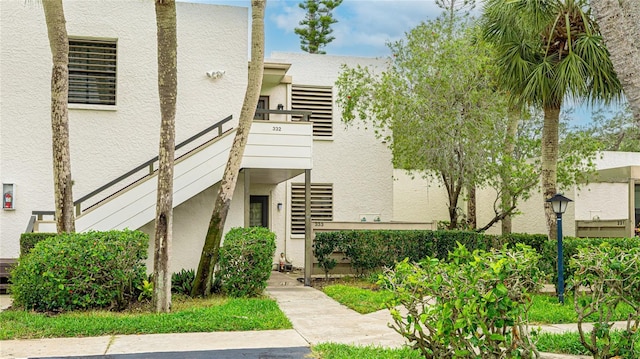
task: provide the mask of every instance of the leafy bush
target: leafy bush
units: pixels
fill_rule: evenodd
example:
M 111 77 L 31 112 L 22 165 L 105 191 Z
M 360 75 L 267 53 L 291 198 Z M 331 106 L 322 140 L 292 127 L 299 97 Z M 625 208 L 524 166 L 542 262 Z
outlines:
M 578 328 L 582 345 L 596 358 L 608 358 L 613 357 L 628 358 L 635 357 L 634 348 L 638 346 L 640 341 L 640 277 L 640 247 L 630 248 L 625 248 L 605 242 L 598 246 L 579 248 L 577 254 L 570 262 L 570 267 L 574 272 L 571 284 L 574 291 L 574 306 L 578 314 Z M 612 340 L 612 326 L 616 309 L 622 303 L 627 303 L 634 312 L 628 316 L 626 328 L 618 340 Z M 595 314 L 594 331 L 587 337 L 582 328 L 582 323 L 591 319 Z M 585 286 L 588 290 L 582 291 Z
M 119 231 L 76 233 L 59 235 L 40 242 L 26 255 L 22 256 L 12 274 L 12 293 L 15 305 L 39 311 L 57 311 L 92 308 L 122 308 L 128 301 L 136 298 L 135 288 L 146 278 L 146 269 L 143 260 L 147 257 L 148 236 L 141 231 Z
M 195 277 L 195 271 L 192 269 L 187 270 L 183 269 L 179 272 L 173 273 L 171 283 L 172 289 L 172 293 L 185 295 L 190 296 L 193 284 Z
M 271 273 L 276 246 L 274 233 L 263 227 L 252 227 L 248 228 L 234 228 L 227 233 L 222 247 L 220 251 L 220 275 L 222 283 L 222 291 L 233 297 L 252 297 L 261 295 L 265 288 Z
M 30 250 L 39 242 L 49 238 L 57 236 L 57 233 L 50 233 L 43 232 L 39 233 L 22 233 L 20 239 L 20 255 L 23 256 L 29 253 Z
M 488 252 L 476 250 L 472 253 L 460 244 L 449 256 L 447 262 L 434 257 L 428 257 L 419 263 L 412 263 L 407 260 L 398 263 L 394 270 L 387 270 L 380 280 L 380 284 L 393 292 L 393 298 L 385 303 L 394 318 L 391 327 L 422 352 L 424 358 L 477 358 L 476 350 L 483 354 L 482 358 L 498 358 L 522 356 L 531 356 L 536 350 L 529 337 L 526 319 L 531 300 L 530 293 L 537 290 L 544 279 L 544 275 L 538 268 L 539 255 L 529 247 L 519 244 L 513 249 L 505 248 Z M 404 306 L 406 313 L 396 308 L 400 305 Z
M 563 260 L 565 264 L 563 270 L 565 282 L 565 286 L 568 286 L 573 275 L 573 270 L 567 265 L 573 257 L 577 255 L 580 248 L 594 248 L 599 246 L 603 243 L 608 243 L 612 246 L 628 250 L 635 248 L 640 248 L 640 238 L 583 238 L 565 237 L 563 240 Z M 545 242 L 541 252 L 543 259 L 541 262 L 541 270 L 547 273 L 553 273 L 553 283 L 557 285 L 557 241 L 554 239 Z

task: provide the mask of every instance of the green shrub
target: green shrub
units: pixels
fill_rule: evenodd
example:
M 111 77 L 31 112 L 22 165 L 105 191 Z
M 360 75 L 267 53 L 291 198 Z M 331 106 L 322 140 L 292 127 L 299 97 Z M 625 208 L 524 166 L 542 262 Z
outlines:
M 135 287 L 146 279 L 146 269 L 143 260 L 147 257 L 148 236 L 141 231 L 119 231 L 78 233 L 59 235 L 40 242 L 26 255 L 22 256 L 12 274 L 12 293 L 15 305 L 39 311 L 59 311 L 92 308 L 122 308 L 128 301 L 136 299 Z
M 271 273 L 275 251 L 275 234 L 266 228 L 260 227 L 252 227 L 248 228 L 234 228 L 227 233 L 222 247 L 220 251 L 220 274 L 222 285 L 222 290 L 227 294 L 234 297 L 252 297 L 261 295 L 265 288 Z
M 469 231 L 432 230 L 349 230 L 347 231 L 325 232 L 317 233 L 314 242 L 314 254 L 322 268 L 328 273 L 335 265 L 331 255 L 334 251 L 342 252 L 350 260 L 352 268 L 360 275 L 385 267 L 391 267 L 406 258 L 412 261 L 418 261 L 428 256 L 446 260 L 449 253 L 457 247 L 458 242 L 470 250 L 500 248 L 505 245 L 512 249 L 518 243 L 527 244 L 540 253 L 542 248 L 547 241 L 546 235 L 513 234 L 504 237 Z
M 565 237 L 563 240 L 563 253 L 565 286 L 569 285 L 573 274 L 568 265 L 571 259 L 578 253 L 579 249 L 590 247 L 594 248 L 599 246 L 603 243 L 608 243 L 612 246 L 621 248 L 627 250 L 635 248 L 640 248 L 640 238 L 585 238 Z M 547 273 L 553 273 L 553 283 L 557 285 L 557 240 L 553 239 L 545 242 L 541 252 L 543 258 L 540 264 L 541 270 Z
M 57 236 L 57 233 L 49 233 L 44 232 L 40 233 L 22 233 L 20 239 L 20 255 L 23 256 L 29 253 L 30 250 L 39 242 L 49 238 Z
M 412 263 L 407 260 L 398 263 L 393 270 L 388 270 L 381 276 L 380 285 L 393 292 L 393 298 L 385 303 L 393 318 L 392 328 L 404 337 L 427 358 L 477 358 L 476 349 L 486 358 L 529 357 L 535 350 L 527 329 L 527 312 L 531 302 L 530 294 L 538 289 L 544 280 L 544 274 L 539 271 L 537 264 L 540 256 L 528 246 L 518 244 L 516 249 L 504 249 L 488 252 L 477 250 L 470 252 L 459 243 L 457 248 L 450 253 L 447 262 L 431 256 L 418 263 Z M 399 310 L 397 306 L 403 306 L 405 310 Z
M 195 277 L 195 271 L 192 269 L 187 270 L 183 269 L 179 272 L 173 273 L 171 283 L 172 289 L 172 293 L 185 295 L 190 297 Z
M 640 342 L 640 247 L 627 248 L 604 241 L 600 246 L 582 247 L 568 265 L 574 273 L 572 278 L 571 285 L 574 290 L 574 306 L 578 314 L 579 332 L 581 343 L 595 358 L 608 358 L 613 357 L 628 358 L 635 357 L 634 352 Z M 612 328 L 616 309 L 620 303 L 625 303 L 633 309 L 627 320 L 626 329 L 621 332 L 619 340 L 612 340 Z M 592 333 L 585 333 L 582 329 L 582 323 L 592 320 L 592 316 L 596 316 Z M 586 287 L 586 291 L 581 290 Z

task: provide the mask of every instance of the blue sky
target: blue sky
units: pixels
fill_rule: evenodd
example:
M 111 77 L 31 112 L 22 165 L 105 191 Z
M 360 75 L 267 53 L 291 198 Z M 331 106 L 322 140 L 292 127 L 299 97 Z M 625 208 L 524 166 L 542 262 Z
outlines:
M 378 57 L 387 56 L 389 52 L 386 44 L 390 41 L 395 41 L 403 38 L 405 33 L 423 21 L 437 17 L 442 12 L 435 4 L 435 0 L 343 0 L 342 4 L 334 10 L 334 17 L 339 21 L 332 26 L 335 39 L 325 48 L 326 54 L 335 55 Z M 294 28 L 298 26 L 304 15 L 304 11 L 297 6 L 302 0 L 268 0 L 265 15 L 265 55 L 268 59 L 272 51 L 287 52 L 303 52 L 300 48 L 300 39 L 294 32 Z M 587 105 L 576 107 L 571 115 L 573 119 L 572 124 L 581 125 L 590 122 L 591 112 Z M 250 0 L 186 0 L 184 1 L 239 6 L 250 8 Z M 475 11 L 479 11 L 480 4 Z
M 435 17 L 441 12 L 433 0 L 345 0 L 334 12 L 334 17 L 339 21 L 332 26 L 335 40 L 325 48 L 326 54 L 372 57 L 388 55 L 387 42 L 397 40 L 403 37 L 405 32 L 418 25 L 421 21 Z M 293 52 L 301 52 L 299 38 L 294 32 L 294 28 L 298 26 L 304 15 L 304 11 L 297 6 L 301 1 L 281 0 L 268 0 L 265 15 L 265 53 L 268 58 L 272 51 Z M 198 2 L 250 7 L 250 0 L 190 0 Z

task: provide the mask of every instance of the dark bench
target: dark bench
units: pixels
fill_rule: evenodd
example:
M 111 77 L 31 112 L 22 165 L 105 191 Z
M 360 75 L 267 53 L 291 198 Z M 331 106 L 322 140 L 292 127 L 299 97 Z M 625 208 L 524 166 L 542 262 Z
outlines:
M 9 278 L 12 267 L 16 264 L 17 260 L 15 259 L 0 258 L 0 294 L 6 294 L 9 287 Z

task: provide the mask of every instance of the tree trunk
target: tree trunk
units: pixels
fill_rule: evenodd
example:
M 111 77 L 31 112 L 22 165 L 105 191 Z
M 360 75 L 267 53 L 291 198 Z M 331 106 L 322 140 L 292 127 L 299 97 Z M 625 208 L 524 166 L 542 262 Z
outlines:
M 591 6 L 594 11 L 597 22 L 606 45 L 610 53 L 610 57 L 633 113 L 636 123 L 640 128 L 640 41 L 640 1 L 636 0 L 591 0 Z
M 173 193 L 173 180 L 175 149 L 175 121 L 177 90 L 177 45 L 176 22 L 176 9 L 175 0 L 156 0 L 155 4 L 157 29 L 158 88 L 161 114 L 161 123 L 159 147 L 159 159 L 155 229 L 154 275 L 153 279 L 154 285 L 153 300 L 156 312 L 169 312 L 171 305 L 171 274 L 169 270 L 169 262 L 172 239 Z
M 560 107 L 557 107 L 548 107 L 544 109 L 544 121 L 542 137 L 542 164 L 541 172 L 542 190 L 547 227 L 549 239 L 555 240 L 557 235 L 556 220 L 556 216 L 550 203 L 545 201 L 558 192 L 556 187 L 557 179 L 558 143 L 559 143 L 558 130 Z
M 221 241 L 225 223 L 235 188 L 246 143 L 257 105 L 260 93 L 263 74 L 264 58 L 264 12 L 267 0 L 252 0 L 252 34 L 251 61 L 249 65 L 247 88 L 236 134 L 234 139 L 214 206 L 192 290 L 192 295 L 209 296 L 211 292 L 214 279 L 214 270 L 218 260 Z
M 503 155 L 513 159 L 515 148 L 515 139 L 517 135 L 518 124 L 520 119 L 519 116 L 519 112 L 511 110 L 508 114 L 508 119 L 506 131 L 506 135 L 503 148 Z M 504 211 L 509 208 L 512 208 L 513 204 L 512 194 L 510 189 L 511 175 L 511 168 L 505 168 L 505 171 L 502 171 L 503 175 L 501 179 L 502 181 L 501 206 L 501 211 Z M 507 214 L 501 221 L 501 231 L 502 235 L 506 235 L 512 233 L 512 219 L 511 214 Z M 502 164 L 511 167 L 510 163 Z
M 476 190 L 476 186 L 470 185 L 467 190 L 468 190 L 468 194 L 469 198 L 467 204 L 467 229 L 475 230 L 477 226 L 477 220 L 476 211 L 477 205 Z
M 51 115 L 52 137 L 53 165 L 55 208 L 56 224 L 58 233 L 67 233 L 75 231 L 70 155 L 68 111 L 68 60 L 69 44 L 62 0 L 44 0 L 43 5 L 53 63 L 51 81 Z

